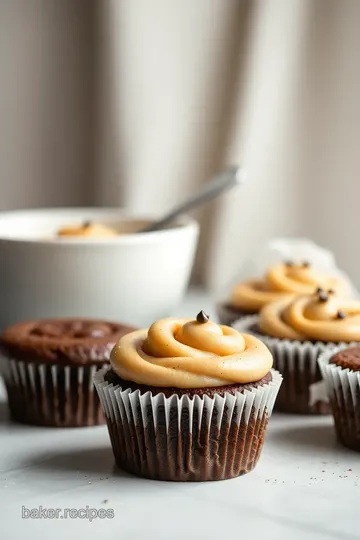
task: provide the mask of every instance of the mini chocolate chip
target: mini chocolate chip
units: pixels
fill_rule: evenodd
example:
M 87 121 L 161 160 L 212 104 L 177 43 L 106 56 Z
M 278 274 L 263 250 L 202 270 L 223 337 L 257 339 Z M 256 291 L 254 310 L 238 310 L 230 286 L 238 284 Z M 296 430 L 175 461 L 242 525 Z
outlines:
M 339 319 L 343 319 L 347 316 L 346 315 L 343 311 L 339 310 L 337 313 L 337 318 Z
M 309 268 L 311 266 L 310 263 L 311 262 L 305 261 L 302 263 L 302 266 L 305 268 Z
M 315 294 L 320 294 L 324 292 L 324 289 L 320 287 L 317 287 L 316 292 L 315 290 Z
M 289 260 L 290 261 L 286 261 L 285 264 L 284 262 L 285 266 L 289 267 L 293 267 L 294 266 L 294 262 Z
M 85 221 L 83 224 L 83 228 L 89 228 L 92 224 L 93 223 L 89 220 Z
M 197 322 L 203 324 L 209 321 L 209 317 L 203 310 L 199 312 L 196 318 Z
M 329 298 L 327 294 L 323 291 L 321 291 L 318 296 L 319 297 L 319 301 L 322 302 L 327 302 Z
M 331 295 L 335 294 L 335 290 L 331 288 L 330 289 L 329 288 L 327 292 L 330 296 Z

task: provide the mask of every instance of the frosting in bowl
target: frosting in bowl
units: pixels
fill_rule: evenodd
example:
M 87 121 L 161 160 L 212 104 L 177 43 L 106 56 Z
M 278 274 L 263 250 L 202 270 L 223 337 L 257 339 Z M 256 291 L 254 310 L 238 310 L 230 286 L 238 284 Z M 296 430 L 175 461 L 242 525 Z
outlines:
M 326 291 L 318 287 L 316 292 L 310 295 L 305 295 L 289 300 L 275 302 L 266 306 L 260 311 L 259 326 L 262 332 L 271 336 L 284 339 L 307 340 L 315 340 L 329 342 L 347 342 L 360 341 L 360 301 L 336 296 L 331 289 Z
M 85 222 L 81 225 L 67 226 L 63 227 L 57 231 L 57 236 L 62 237 L 73 237 L 96 238 L 108 237 L 119 236 L 116 230 L 99 223 Z
M 237 308 L 249 311 L 258 311 L 264 306 L 271 302 L 288 299 L 295 295 L 311 294 L 317 285 L 326 289 L 334 289 L 338 294 L 349 295 L 349 288 L 347 283 L 342 278 L 325 273 L 315 269 L 307 262 L 300 264 L 295 264 L 290 261 L 286 263 L 275 265 L 269 268 L 264 278 L 246 281 L 236 285 L 233 289 L 231 297 L 231 304 Z
M 168 318 L 157 321 L 150 328 L 133 332 L 122 337 L 114 348 L 111 355 L 111 364 L 113 369 L 121 379 L 149 386 L 187 388 L 201 388 L 223 386 L 236 383 L 243 384 L 260 381 L 272 368 L 272 355 L 265 345 L 253 336 L 242 334 L 232 328 L 214 323 L 199 313 L 197 320 L 178 318 Z

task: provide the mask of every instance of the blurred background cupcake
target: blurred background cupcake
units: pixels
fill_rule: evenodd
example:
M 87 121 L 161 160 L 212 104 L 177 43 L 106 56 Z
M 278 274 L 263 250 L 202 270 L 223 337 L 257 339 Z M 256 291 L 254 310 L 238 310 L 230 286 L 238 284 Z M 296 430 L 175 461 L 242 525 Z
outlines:
M 155 479 L 178 481 L 200 481 L 228 479 L 247 473 L 255 467 L 260 455 L 268 422 L 282 379 L 279 373 L 271 369 L 273 361 L 270 351 L 255 337 L 241 334 L 230 327 L 221 327 L 210 321 L 204 312 L 200 312 L 195 320 L 171 318 L 160 320 L 147 329 L 131 333 L 121 338 L 111 355 L 112 370 L 99 370 L 94 379 L 106 417 L 115 459 L 120 467 L 137 475 Z
M 332 289 L 326 290 L 319 288 L 312 294 L 295 297 L 291 300 L 285 300 L 269 304 L 263 308 L 258 316 L 251 316 L 236 323 L 235 327 L 240 331 L 250 331 L 264 342 L 272 351 L 274 358 L 274 367 L 282 373 L 284 381 L 278 396 L 276 408 L 282 412 L 309 414 L 329 413 L 330 409 L 323 385 L 319 384 L 322 378 L 317 359 L 320 353 L 334 349 L 338 344 L 345 343 L 360 342 L 360 301 L 342 298 L 336 295 Z
M 333 415 L 338 439 L 342 444 L 354 450 L 360 452 L 360 346 L 336 349 L 336 351 L 327 351 L 320 355 L 318 362 L 323 376 Z
M 287 262 L 270 266 L 267 270 L 264 277 L 252 279 L 238 283 L 233 287 L 228 298 L 218 303 L 217 312 L 220 322 L 224 324 L 229 324 L 242 317 L 258 313 L 263 307 L 269 303 L 304 294 L 312 293 L 317 286 L 335 290 L 340 294 L 347 295 L 349 291 L 349 284 L 342 278 L 316 269 L 307 261 L 299 262 L 287 261 Z
M 11 418 L 22 423 L 62 427 L 74 427 L 95 425 L 105 423 L 97 395 L 93 388 L 92 378 L 98 369 L 108 364 L 111 350 L 121 335 L 134 329 L 117 323 L 100 320 L 70 319 L 55 319 L 21 323 L 14 325 L 6 329 L 0 339 L 0 367 L 6 387 Z

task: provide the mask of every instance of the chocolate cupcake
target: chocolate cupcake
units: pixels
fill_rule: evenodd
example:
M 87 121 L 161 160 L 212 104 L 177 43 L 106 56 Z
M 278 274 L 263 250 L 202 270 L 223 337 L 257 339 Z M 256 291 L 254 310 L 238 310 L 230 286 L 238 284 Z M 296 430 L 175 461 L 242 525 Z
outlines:
M 258 316 L 249 317 L 236 323 L 235 327 L 241 331 L 249 331 L 263 341 L 272 351 L 274 358 L 274 367 L 282 373 L 284 381 L 280 390 L 276 406 L 277 410 L 285 412 L 307 414 L 327 414 L 331 412 L 317 360 L 320 353 L 332 350 L 339 344 L 360 342 L 360 302 L 356 300 L 343 299 L 334 294 L 332 289 L 326 291 L 319 288 L 311 295 L 306 295 L 289 300 L 272 303 L 264 307 Z
M 326 352 L 320 355 L 318 361 L 325 383 L 326 390 L 329 398 L 334 419 L 337 436 L 339 441 L 347 447 L 360 452 L 360 346 L 346 348 L 339 348 L 334 351 Z
M 270 267 L 263 278 L 246 281 L 238 284 L 233 288 L 229 299 L 224 302 L 219 303 L 217 307 L 217 312 L 219 319 L 222 324 L 232 324 L 234 321 L 250 315 L 258 314 L 263 307 L 268 304 L 276 301 L 285 300 L 292 297 L 312 293 L 316 286 L 320 286 L 326 289 L 331 289 L 336 290 L 338 294 L 349 295 L 349 285 L 341 278 L 332 276 L 314 269 L 307 261 L 297 264 L 291 261 L 282 264 L 278 264 Z
M 196 320 L 171 318 L 158 321 L 148 329 L 133 332 L 121 338 L 111 354 L 111 371 L 98 371 L 94 380 L 106 417 L 115 459 L 119 467 L 140 476 L 154 479 L 176 481 L 200 481 L 228 479 L 247 473 L 255 467 L 260 455 L 268 422 L 281 381 L 281 375 L 272 369 L 272 356 L 266 346 L 252 336 L 241 334 L 229 327 L 216 325 L 201 311 Z
M 29 424 L 61 427 L 88 426 L 104 423 L 104 419 L 97 395 L 93 389 L 92 378 L 98 369 L 109 364 L 110 351 L 120 337 L 134 328 L 99 320 L 69 319 L 55 319 L 20 323 L 7 328 L 0 338 L 0 366 L 7 390 L 10 415 L 16 421 Z

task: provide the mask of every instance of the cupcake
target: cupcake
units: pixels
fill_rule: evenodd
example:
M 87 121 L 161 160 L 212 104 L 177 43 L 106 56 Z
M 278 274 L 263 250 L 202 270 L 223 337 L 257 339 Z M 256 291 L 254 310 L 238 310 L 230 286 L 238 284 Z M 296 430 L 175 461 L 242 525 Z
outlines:
M 253 336 L 241 334 L 230 327 L 216 325 L 201 311 L 196 320 L 169 318 L 155 322 L 150 328 L 133 332 L 121 338 L 111 353 L 111 370 L 101 370 L 95 375 L 94 380 L 106 418 L 115 459 L 119 467 L 139 476 L 153 479 L 176 481 L 200 481 L 230 479 L 251 471 L 258 461 L 263 444 L 266 429 L 281 382 L 281 375 L 272 369 L 272 357 L 267 347 Z
M 329 398 L 334 419 L 337 436 L 340 442 L 347 447 L 360 452 L 360 346 L 354 347 L 340 348 L 335 351 L 328 351 L 321 354 L 318 361 L 325 383 L 325 385 Z M 357 324 L 360 324 L 360 316 L 358 315 L 358 320 Z
M 323 390 L 323 385 L 319 384 L 322 378 L 317 359 L 320 353 L 334 349 L 338 344 L 360 342 L 360 301 L 340 298 L 330 288 L 327 292 L 319 287 L 315 293 L 273 303 L 264 307 L 258 316 L 252 316 L 241 320 L 234 325 L 238 330 L 251 332 L 265 343 L 273 353 L 274 359 L 274 367 L 282 373 L 284 379 L 276 405 L 277 410 L 285 412 L 306 414 L 331 413 L 326 395 Z
M 229 324 L 245 316 L 256 314 L 266 305 L 273 302 L 301 295 L 312 293 L 317 286 L 323 287 L 325 289 L 334 289 L 339 294 L 347 296 L 349 293 L 349 284 L 342 278 L 333 276 L 315 269 L 306 261 L 300 264 L 289 261 L 285 263 L 272 266 L 267 271 L 265 277 L 257 279 L 252 279 L 235 285 L 231 292 L 230 299 L 217 305 L 217 311 L 220 322 L 224 324 Z
M 65 427 L 94 425 L 104 423 L 104 419 L 97 395 L 93 388 L 92 379 L 96 371 L 109 363 L 110 351 L 122 334 L 135 329 L 118 324 L 99 320 L 67 319 L 57 319 L 21 323 L 8 327 L 0 338 L 0 368 L 5 381 L 11 418 L 17 421 L 29 424 Z

